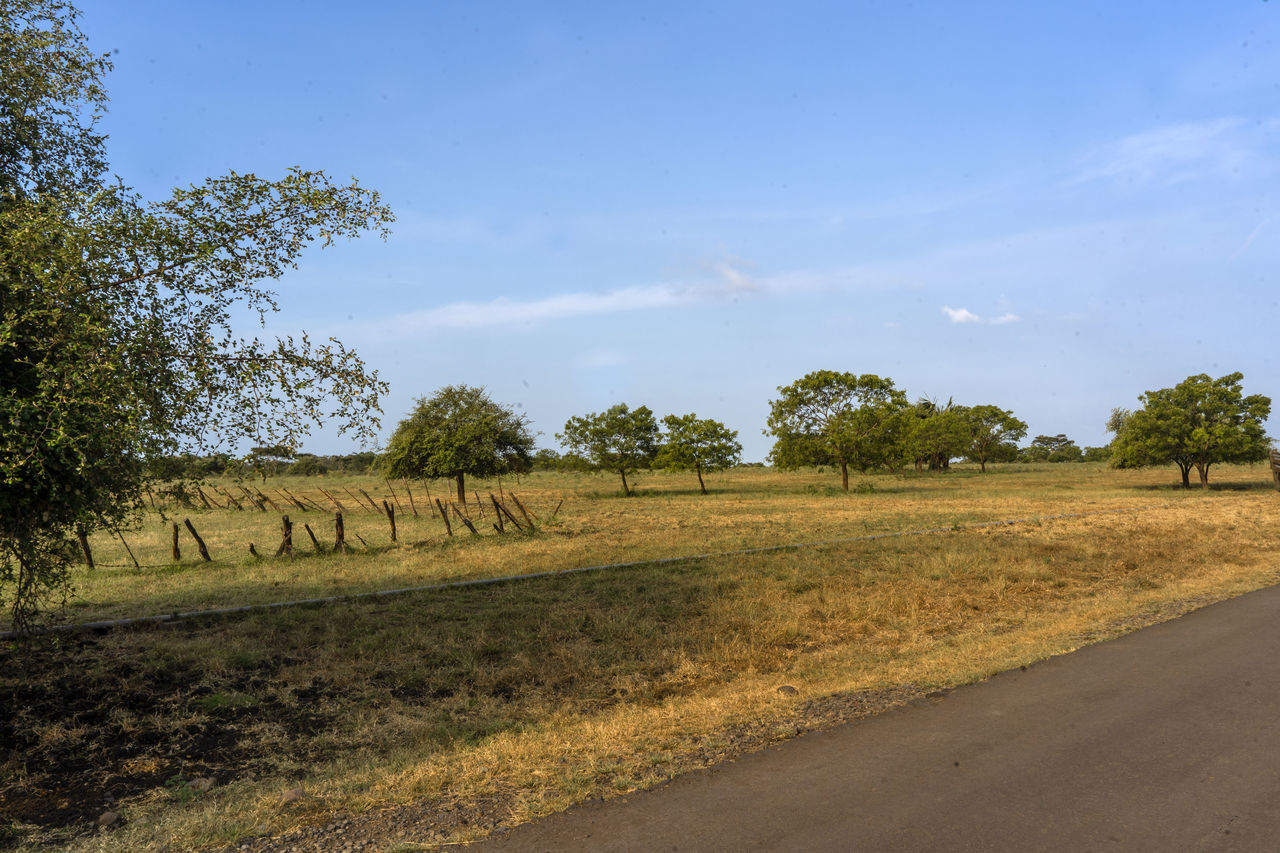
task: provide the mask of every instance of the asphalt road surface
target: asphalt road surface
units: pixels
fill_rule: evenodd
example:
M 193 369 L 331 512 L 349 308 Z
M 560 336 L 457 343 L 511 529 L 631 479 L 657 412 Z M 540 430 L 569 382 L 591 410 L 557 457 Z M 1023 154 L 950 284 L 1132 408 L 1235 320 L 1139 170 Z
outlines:
M 1184 617 L 877 716 L 802 738 L 654 789 L 536 821 L 472 847 L 468 851 L 1125 851 L 1280 851 L 1280 586 L 1203 608 Z

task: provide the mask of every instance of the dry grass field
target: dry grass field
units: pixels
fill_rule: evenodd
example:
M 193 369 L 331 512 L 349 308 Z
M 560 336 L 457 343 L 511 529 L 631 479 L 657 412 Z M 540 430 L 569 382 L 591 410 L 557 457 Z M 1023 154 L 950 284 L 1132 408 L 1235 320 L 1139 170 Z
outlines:
M 542 474 L 475 486 L 480 495 L 514 492 L 540 522 L 533 533 L 495 532 L 492 506 L 468 509 L 479 537 L 456 524 L 451 538 L 413 485 L 420 518 L 413 519 L 400 483 L 397 544 L 383 516 L 357 510 L 341 487 L 393 500 L 382 482 L 302 479 L 266 483 L 320 503 L 322 486 L 344 503 L 349 554 L 314 553 L 301 523 L 332 543 L 332 515 L 293 509 L 295 558 L 274 560 L 281 520 L 275 512 L 162 508 L 124 535 L 143 569 L 134 568 L 118 540 L 101 535 L 91 543 L 100 568 L 79 570 L 63 621 L 81 622 L 548 572 L 537 578 L 103 631 L 48 635 L 0 650 L 0 745 L 0 846 L 95 850 L 214 849 L 345 819 L 383 834 L 382 850 L 462 840 L 582 801 L 640 788 L 764 744 L 1078 647 L 1280 579 L 1280 499 L 1264 466 L 1216 469 L 1210 491 L 1176 489 L 1173 469 L 1135 472 L 1069 464 L 863 477 L 845 495 L 831 473 L 740 469 L 710 478 L 705 498 L 691 475 L 645 474 L 631 499 L 607 476 Z M 186 518 L 204 535 L 215 562 L 203 564 L 184 530 L 180 563 L 170 560 L 171 523 Z M 122 818 L 114 827 L 96 831 L 91 823 L 108 809 Z M 617 563 L 634 565 L 566 575 L 559 570 Z M 742 554 L 739 550 L 817 542 L 826 544 Z

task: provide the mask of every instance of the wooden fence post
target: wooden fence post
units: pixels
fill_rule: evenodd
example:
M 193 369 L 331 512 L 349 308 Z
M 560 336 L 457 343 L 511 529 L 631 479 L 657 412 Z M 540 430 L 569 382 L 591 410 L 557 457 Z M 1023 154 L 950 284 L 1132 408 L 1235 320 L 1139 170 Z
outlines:
M 322 553 L 323 550 L 314 533 L 307 523 L 304 523 L 304 527 L 313 544 L 316 553 Z
M 382 501 L 383 506 L 390 525 L 391 537 L 392 542 L 397 542 L 397 534 L 395 516 L 395 507 L 391 505 L 385 500 Z
M 191 522 L 189 518 L 183 520 L 185 525 L 197 544 L 198 549 L 202 559 L 206 562 L 212 562 L 212 561 L 204 541 L 200 536 Z
M 450 504 L 456 516 L 469 530 L 472 534 L 478 536 L 480 535 L 474 525 L 468 517 L 461 513 L 456 505 Z
M 440 514 L 445 524 L 447 533 L 451 537 L 454 535 L 452 529 L 447 513 L 440 501 L 440 499 L 436 497 L 435 502 L 436 506 L 439 508 Z
M 503 514 L 520 530 L 525 529 L 509 510 L 497 498 L 490 494 L 492 500 L 496 510 L 499 514 L 500 521 Z
M 275 558 L 285 554 L 291 560 L 293 556 L 292 539 L 292 523 L 287 515 L 282 515 L 282 540 L 280 545 L 275 554 Z
M 75 526 L 75 531 L 87 565 L 91 570 L 96 568 L 91 552 L 87 537 L 87 531 L 83 524 L 77 523 Z
M 534 526 L 534 522 L 529 512 L 518 498 L 515 493 L 508 493 L 510 497 L 516 505 L 531 530 Z
M 175 564 L 181 560 L 181 551 L 179 545 L 179 527 L 176 523 L 172 523 L 172 557 Z
M 341 511 L 335 511 L 335 540 L 334 551 L 340 553 L 347 553 L 347 548 L 345 541 L 345 535 L 343 519 L 343 515 Z
M 499 505 L 497 499 L 490 492 L 490 497 L 494 507 L 496 519 L 495 528 L 499 533 L 504 533 L 505 529 L 502 514 L 498 508 Z
M 411 491 L 406 481 L 404 485 L 408 498 L 412 513 L 414 518 L 418 518 L 419 516 Z

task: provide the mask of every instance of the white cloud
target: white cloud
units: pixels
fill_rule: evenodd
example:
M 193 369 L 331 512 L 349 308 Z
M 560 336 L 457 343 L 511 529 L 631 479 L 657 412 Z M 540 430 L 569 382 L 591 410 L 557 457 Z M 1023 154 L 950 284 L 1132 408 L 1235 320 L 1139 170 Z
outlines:
M 949 318 L 954 323 L 976 323 L 981 322 L 981 318 L 977 315 L 964 308 L 955 309 L 945 306 L 941 309 Z
M 968 323 L 972 324 L 981 323 L 993 325 L 1003 325 L 1020 321 L 1021 317 L 1011 312 L 1007 312 L 995 318 L 986 319 L 964 308 L 955 309 L 945 306 L 941 309 L 952 322 L 957 324 Z
M 684 304 L 698 299 L 697 292 L 664 284 L 629 287 L 601 293 L 571 293 L 554 295 L 537 299 L 521 300 L 502 297 L 485 302 L 456 302 L 435 308 L 398 315 L 392 322 L 392 331 L 406 333 L 438 329 L 471 329 L 485 327 L 526 324 L 588 315 L 614 313 Z
M 1106 180 L 1136 184 L 1161 183 L 1172 184 L 1203 177 L 1238 178 L 1261 171 L 1270 171 L 1274 156 L 1266 147 L 1276 122 L 1248 123 L 1238 118 L 1229 117 L 1164 126 L 1124 137 L 1094 150 L 1091 161 L 1071 183 Z

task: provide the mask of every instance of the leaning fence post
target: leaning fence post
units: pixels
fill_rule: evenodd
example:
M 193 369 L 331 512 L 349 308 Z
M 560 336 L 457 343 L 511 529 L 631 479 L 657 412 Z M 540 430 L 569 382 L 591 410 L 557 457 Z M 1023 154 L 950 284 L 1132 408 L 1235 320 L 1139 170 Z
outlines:
M 204 541 L 200 536 L 191 522 L 189 518 L 183 520 L 186 527 L 193 537 L 197 544 L 198 549 L 202 559 L 206 562 L 212 562 L 212 561 Z
M 308 523 L 304 523 L 304 527 L 313 544 L 316 553 L 322 553 L 322 548 L 317 538 Z
M 442 518 L 446 527 L 446 531 L 451 538 L 454 535 L 452 529 L 447 513 L 440 501 L 437 497 L 434 502 L 439 509 Z

